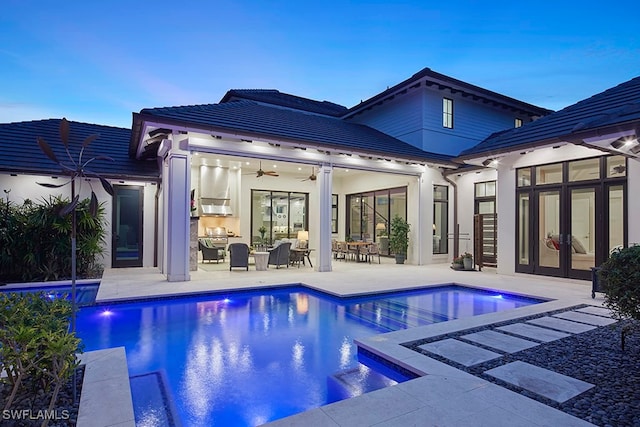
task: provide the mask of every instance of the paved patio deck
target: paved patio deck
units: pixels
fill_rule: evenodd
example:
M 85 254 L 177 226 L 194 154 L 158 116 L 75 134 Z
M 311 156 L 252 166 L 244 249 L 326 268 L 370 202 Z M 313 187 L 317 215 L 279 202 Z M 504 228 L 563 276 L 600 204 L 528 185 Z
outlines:
M 401 426 L 543 426 L 547 425 L 586 426 L 591 424 L 409 349 L 400 344 L 439 335 L 583 304 L 600 305 L 602 296 L 591 299 L 591 288 L 588 282 L 527 275 L 501 276 L 490 269 L 480 272 L 453 271 L 445 264 L 426 266 L 397 265 L 387 258 L 380 264 L 362 264 L 334 261 L 334 271 L 319 273 L 308 267 L 270 268 L 266 271 L 256 271 L 252 265 L 249 271 L 228 271 L 228 265 L 206 266 L 193 273 L 191 282 L 168 283 L 158 269 L 110 269 L 105 271 L 97 298 L 98 303 L 160 296 L 240 289 L 299 283 L 337 295 L 347 295 L 451 283 L 501 290 L 513 293 L 548 298 L 552 301 L 508 311 L 493 313 L 373 336 L 358 343 L 362 347 L 423 375 L 416 379 L 354 398 L 345 400 L 272 422 L 269 426 Z

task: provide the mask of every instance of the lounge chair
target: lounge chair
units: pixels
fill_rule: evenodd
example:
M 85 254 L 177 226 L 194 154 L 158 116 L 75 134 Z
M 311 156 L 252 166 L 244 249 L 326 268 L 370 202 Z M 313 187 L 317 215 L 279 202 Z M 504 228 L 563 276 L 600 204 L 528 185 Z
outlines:
M 198 238 L 198 244 L 199 250 L 202 251 L 203 258 L 203 262 L 208 261 L 216 260 L 218 264 L 220 260 L 225 261 L 225 251 L 224 247 L 220 247 L 215 245 L 209 238 Z
M 290 252 L 291 242 L 286 242 L 282 243 L 273 249 L 268 252 L 270 252 L 269 256 L 268 265 L 276 265 L 276 269 L 281 265 L 285 265 L 289 267 L 290 256 Z
M 248 271 L 249 250 L 249 246 L 244 243 L 231 243 L 228 248 L 230 257 L 230 270 L 235 267 L 243 267 Z

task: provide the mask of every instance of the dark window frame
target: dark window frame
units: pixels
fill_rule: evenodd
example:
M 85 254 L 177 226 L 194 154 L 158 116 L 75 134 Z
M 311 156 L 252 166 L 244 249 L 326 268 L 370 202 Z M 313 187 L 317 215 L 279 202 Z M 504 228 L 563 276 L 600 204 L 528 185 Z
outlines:
M 452 98 L 443 97 L 442 108 L 442 115 L 443 113 L 442 123 L 443 127 L 447 129 L 454 129 L 454 102 Z

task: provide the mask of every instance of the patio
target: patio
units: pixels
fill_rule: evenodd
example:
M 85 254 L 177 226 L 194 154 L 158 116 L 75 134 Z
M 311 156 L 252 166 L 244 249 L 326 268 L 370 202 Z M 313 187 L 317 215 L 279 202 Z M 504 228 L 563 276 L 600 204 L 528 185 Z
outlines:
M 519 426 L 556 425 L 591 425 L 584 421 L 409 349 L 400 344 L 480 326 L 583 304 L 601 305 L 602 297 L 590 298 L 590 283 L 524 275 L 510 276 L 498 275 L 489 269 L 482 272 L 460 272 L 451 270 L 448 264 L 426 266 L 396 265 L 392 259 L 382 258 L 382 264 L 362 264 L 334 261 L 332 272 L 319 273 L 309 268 L 285 268 L 256 271 L 253 266 L 247 271 L 230 271 L 221 265 L 220 270 L 192 272 L 192 280 L 188 282 L 169 282 L 155 269 L 112 269 L 105 271 L 97 300 L 101 302 L 158 296 L 261 287 L 301 283 L 337 295 L 344 295 L 452 283 L 504 290 L 510 292 L 554 299 L 552 301 L 505 312 L 495 313 L 379 335 L 360 343 L 365 349 L 425 375 L 418 379 L 319 408 L 271 423 L 276 426 L 307 425 L 404 425 L 431 425 L 424 420 L 438 418 L 438 425 L 500 425 Z

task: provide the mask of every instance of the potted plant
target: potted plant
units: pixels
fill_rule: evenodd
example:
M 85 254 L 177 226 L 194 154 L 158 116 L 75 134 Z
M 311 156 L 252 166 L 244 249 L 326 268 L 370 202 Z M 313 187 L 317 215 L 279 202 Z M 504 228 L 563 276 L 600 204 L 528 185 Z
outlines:
M 455 270 L 460 270 L 464 269 L 464 263 L 462 255 L 457 257 L 454 257 L 453 261 L 452 262 L 451 268 Z
M 472 270 L 473 268 L 473 256 L 470 252 L 466 252 L 462 255 L 463 265 L 465 270 Z
M 395 254 L 396 264 L 403 264 L 406 258 L 408 247 L 410 226 L 405 219 L 396 215 L 391 222 L 391 228 L 390 232 L 389 245 L 391 252 Z
M 258 230 L 259 234 L 260 232 L 261 239 L 261 243 L 265 243 L 265 237 L 264 237 L 267 230 L 265 226 L 263 224 Z

